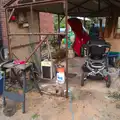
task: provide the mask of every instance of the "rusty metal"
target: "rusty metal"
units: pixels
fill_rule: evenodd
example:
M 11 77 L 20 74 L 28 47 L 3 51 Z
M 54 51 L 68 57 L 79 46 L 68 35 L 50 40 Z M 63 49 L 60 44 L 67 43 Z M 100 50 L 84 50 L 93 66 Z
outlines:
M 10 5 L 16 1 L 17 0 L 10 0 L 5 4 L 4 3 L 3 7 L 6 7 Z
M 12 53 L 14 57 L 18 60 L 20 59 L 13 53 Z
M 30 55 L 26 60 L 27 63 L 35 52 L 36 52 L 43 42 L 45 42 L 48 36 L 51 35 L 55 36 L 56 35 L 65 35 L 66 37 L 66 97 L 68 97 L 68 26 L 67 22 L 68 10 L 68 5 L 67 0 L 46 0 L 42 1 L 37 1 L 29 3 L 20 4 L 12 6 L 6 6 L 6 10 L 20 8 L 24 8 L 28 7 L 28 9 L 31 5 L 32 7 L 36 6 L 39 6 L 49 4 L 49 5 L 51 4 L 62 3 L 64 6 L 64 12 L 66 24 L 66 29 L 65 33 L 9 33 L 9 29 L 7 33 L 8 33 L 8 41 L 9 43 L 8 43 L 10 55 L 12 53 L 11 51 L 11 47 L 9 37 L 10 36 L 17 36 L 32 35 L 40 35 L 38 36 L 43 35 L 47 35 L 44 40 L 40 40 L 39 42 L 33 51 Z M 8 20 L 6 20 L 7 28 L 7 29 L 9 28 L 8 24 Z M 22 47 L 22 45 L 18 46 L 21 47 Z M 16 48 L 18 47 L 17 45 Z M 31 14 L 33 14 L 32 12 Z M 7 19 L 7 16 L 6 17 Z
M 67 35 L 64 33 L 11 33 L 7 35 L 12 36 L 18 36 L 31 35 Z
M 40 42 L 35 42 L 31 43 L 22 45 L 15 46 L 11 46 L 11 49 L 15 49 L 28 46 L 35 44 L 38 44 Z
M 58 15 L 58 33 L 60 33 L 60 15 Z M 58 41 L 60 41 L 60 37 L 58 34 Z M 59 50 L 60 48 L 60 42 L 59 43 Z
M 65 0 L 64 5 L 65 19 L 65 23 L 66 29 L 65 34 L 66 32 L 66 98 L 68 98 L 68 21 L 67 23 L 68 17 L 67 19 L 68 15 L 68 11 L 67 13 L 68 9 L 68 5 L 67 0 Z
M 58 15 L 58 33 L 60 33 L 60 15 Z
M 30 55 L 26 60 L 26 62 L 28 62 L 32 56 L 38 49 L 41 45 L 47 38 L 49 36 L 46 36 L 45 39 L 41 40 L 39 43 Z
M 8 19 L 8 23 L 9 22 L 15 10 L 15 8 L 13 8 L 10 15 Z
M 11 52 L 12 54 L 11 49 L 11 42 L 9 38 L 9 31 L 8 18 L 8 12 L 6 8 L 5 10 L 6 22 L 6 28 L 7 32 L 5 33 L 7 33 L 8 45 L 9 55 L 9 59 L 13 58 L 12 57 L 12 56 Z
M 60 23 L 64 18 L 66 16 L 61 16 L 63 17 L 60 19 Z
M 7 9 L 20 8 L 28 7 L 32 5 L 33 6 L 40 6 L 48 4 L 50 5 L 50 4 L 63 3 L 65 1 L 63 0 L 56 0 L 58 1 L 54 0 L 46 0 L 44 1 L 39 1 L 27 3 L 20 4 L 12 6 L 6 7 Z
M 39 64 L 41 67 L 42 56 L 42 52 L 41 54 L 42 50 L 41 45 L 39 48 Z M 40 21 L 40 13 L 38 13 L 38 21 Z M 41 27 L 39 23 L 39 34 L 41 31 Z M 41 39 L 41 35 L 39 35 L 39 43 Z M 41 69 L 39 70 L 40 72 L 41 74 Z
M 30 8 L 30 12 L 31 20 L 31 31 L 33 29 L 33 8 L 31 4 Z M 33 32 L 33 31 L 30 32 L 34 33 Z M 32 36 L 34 34 L 30 35 Z

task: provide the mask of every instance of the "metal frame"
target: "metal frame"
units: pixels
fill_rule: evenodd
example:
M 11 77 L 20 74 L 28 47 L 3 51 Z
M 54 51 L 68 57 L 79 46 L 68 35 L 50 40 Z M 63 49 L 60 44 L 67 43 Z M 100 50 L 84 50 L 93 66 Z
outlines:
M 12 50 L 11 42 L 9 38 L 11 36 L 17 36 L 30 35 L 32 36 L 37 35 L 41 36 L 39 35 L 46 35 L 45 39 L 44 40 L 40 40 L 38 44 L 30 55 L 26 60 L 26 62 L 28 62 L 32 55 L 35 54 L 35 53 L 37 50 L 41 45 L 47 38 L 50 35 L 54 35 L 52 36 L 59 35 L 57 36 L 61 35 L 65 35 L 66 37 L 66 56 L 67 54 L 66 59 L 66 97 L 68 97 L 68 36 L 67 38 L 68 34 L 68 26 L 67 22 L 68 10 L 68 5 L 67 0 L 43 0 L 45 1 L 34 2 L 21 4 L 14 6 L 8 6 L 11 4 L 5 5 L 6 25 L 7 23 L 7 34 L 8 42 L 9 54 L 10 60 L 12 57 L 12 53 L 11 48 Z M 60 21 L 60 17 L 58 23 L 58 25 L 59 29 L 58 27 L 59 30 L 58 33 L 33 33 L 33 31 L 30 32 L 32 33 L 10 33 L 9 28 L 9 20 L 11 15 L 12 15 L 16 8 L 30 8 L 31 19 L 31 23 L 33 26 L 33 6 L 39 6 L 47 4 L 54 4 L 56 3 L 63 3 L 64 12 L 65 16 L 66 25 L 66 29 L 65 33 L 60 33 L 60 22 L 61 20 L 62 22 L 62 18 Z M 9 17 L 8 16 L 8 12 L 9 10 L 13 10 L 12 11 Z M 25 45 L 21 46 L 16 46 L 17 47 L 24 47 Z M 15 49 L 15 45 L 14 47 Z
M 88 1 L 89 3 L 89 0 L 85 0 L 83 1 L 78 5 L 77 5 L 73 3 L 67 1 L 69 0 L 49 0 L 35 1 L 28 3 L 24 3 L 11 6 L 9 5 L 14 2 L 15 2 L 15 0 L 11 0 L 4 6 L 5 8 L 5 9 L 7 28 L 8 44 L 10 56 L 11 59 L 12 57 L 11 46 L 11 42 L 9 38 L 9 36 L 16 36 L 29 35 L 33 36 L 34 35 L 40 35 L 38 36 L 44 35 L 48 36 L 49 35 L 54 35 L 52 36 L 59 35 L 57 36 L 61 35 L 65 35 L 66 37 L 66 56 L 67 54 L 66 59 L 66 94 L 67 92 L 66 97 L 68 97 L 68 36 L 67 38 L 68 34 L 68 29 L 67 20 L 68 12 L 69 14 L 72 10 L 77 8 L 78 10 L 79 11 L 80 11 L 80 7 L 87 10 L 89 12 L 84 12 L 89 14 L 86 16 L 92 16 L 90 15 L 95 14 L 96 17 L 98 15 L 95 13 L 101 13 L 99 12 L 106 10 L 104 9 L 110 8 L 111 4 L 110 1 L 108 2 L 110 5 L 109 7 L 109 5 L 105 8 L 100 9 L 101 7 L 100 3 L 101 1 L 102 0 L 98 0 L 98 10 L 97 12 L 93 10 L 83 7 L 83 5 L 87 3 Z M 12 10 L 14 13 L 14 9 L 19 8 L 29 8 L 31 11 L 31 18 L 32 22 L 31 22 L 33 25 L 33 6 L 40 6 L 48 4 L 53 4 L 57 3 L 62 3 L 63 5 L 64 11 L 65 12 L 60 14 L 65 16 L 65 20 L 66 28 L 65 34 L 61 34 L 60 32 L 60 28 L 58 28 L 58 33 L 31 33 L 33 32 L 29 33 L 9 33 L 8 17 L 7 12 L 8 14 L 8 10 Z M 31 54 L 27 59 L 26 61 L 28 61 L 30 58 L 36 51 L 41 45 L 43 41 L 40 41 L 36 48 L 34 50 Z M 73 5 L 75 6 L 69 9 L 68 8 L 68 3 Z M 60 27 L 60 18 L 58 18 L 58 27 Z M 104 0 L 105 3 L 108 1 Z M 74 14 L 73 12 L 72 14 Z

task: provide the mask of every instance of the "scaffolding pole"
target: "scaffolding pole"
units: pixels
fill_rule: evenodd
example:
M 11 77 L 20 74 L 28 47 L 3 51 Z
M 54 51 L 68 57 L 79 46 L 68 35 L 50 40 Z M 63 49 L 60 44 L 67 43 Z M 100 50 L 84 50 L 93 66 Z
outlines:
M 43 1 L 33 2 L 21 4 L 13 6 L 8 7 L 7 5 L 6 10 L 6 20 L 7 28 L 8 44 L 9 48 L 10 58 L 13 58 L 11 57 L 12 53 L 11 50 L 11 46 L 9 37 L 12 36 L 24 36 L 33 35 L 31 36 L 36 35 L 46 35 L 45 39 L 40 41 L 39 42 L 39 43 L 35 48 L 28 58 L 27 58 L 26 62 L 29 61 L 32 56 L 38 49 L 45 40 L 46 42 L 46 40 L 49 35 L 54 35 L 52 36 L 59 35 L 57 36 L 62 35 L 64 35 L 66 38 L 66 97 L 68 97 L 68 26 L 67 22 L 68 16 L 68 1 L 66 0 L 47 0 Z M 10 33 L 9 31 L 8 18 L 7 14 L 8 10 L 19 8 L 25 8 L 33 6 L 39 6 L 49 4 L 54 4 L 57 3 L 62 3 L 64 8 L 65 22 L 66 29 L 65 33 Z
M 65 20 L 66 32 L 65 30 L 66 36 L 66 98 L 68 98 L 68 21 L 67 23 L 68 17 L 68 5 L 67 0 L 65 0 L 64 4 L 65 16 Z
M 13 58 L 12 57 L 11 45 L 11 41 L 9 37 L 9 31 L 10 33 L 9 29 L 8 18 L 8 11 L 9 10 L 5 9 L 5 13 L 6 21 L 6 25 L 7 35 L 8 45 L 9 55 L 9 59 Z

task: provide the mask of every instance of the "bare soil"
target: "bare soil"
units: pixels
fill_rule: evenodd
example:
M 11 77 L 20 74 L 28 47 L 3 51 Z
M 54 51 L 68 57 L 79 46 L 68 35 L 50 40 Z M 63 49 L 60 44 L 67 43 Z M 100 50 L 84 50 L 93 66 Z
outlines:
M 26 102 L 26 113 L 22 114 L 21 106 L 17 105 L 17 112 L 11 117 L 7 117 L 3 114 L 2 99 L 1 97 L 0 102 L 0 120 L 116 120 L 120 120 L 120 100 L 113 97 L 107 97 L 109 96 L 109 92 L 111 92 L 118 91 L 119 86 L 117 86 L 119 82 L 119 79 L 115 80 L 117 81 L 112 81 L 113 83 L 110 88 L 106 88 L 105 83 L 105 82 L 101 80 L 97 81 L 98 80 L 94 81 L 91 80 L 87 81 L 84 87 L 81 87 L 80 84 L 81 69 L 80 68 L 84 60 L 82 59 L 75 58 L 74 60 L 70 60 L 69 63 L 70 69 L 69 67 L 69 72 L 71 73 L 75 73 L 78 75 L 72 78 L 69 78 L 69 87 L 71 91 L 72 99 L 72 103 L 70 103 L 70 99 L 67 99 L 63 97 L 61 97 L 46 95 L 41 96 L 37 91 L 35 91 L 27 93 Z M 46 84 L 49 89 L 49 91 L 54 91 L 54 84 Z M 36 113 L 37 117 L 33 119 L 33 117 Z M 72 119 L 72 113 L 74 118 L 75 119 Z M 72 109 L 71 110 L 70 105 L 72 105 Z

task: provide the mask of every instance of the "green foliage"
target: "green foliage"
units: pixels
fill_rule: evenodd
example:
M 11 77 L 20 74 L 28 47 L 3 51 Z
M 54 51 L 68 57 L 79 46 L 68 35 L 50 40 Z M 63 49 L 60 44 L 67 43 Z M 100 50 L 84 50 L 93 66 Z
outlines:
M 90 30 L 91 24 L 91 22 L 90 21 L 86 21 L 86 26 L 84 27 L 88 30 Z
M 32 114 L 32 120 L 36 120 L 39 116 L 38 114 L 34 114 L 33 116 Z
M 54 15 L 54 28 L 56 32 L 58 29 L 58 15 Z M 60 24 L 60 28 L 65 28 L 65 19 L 64 17 Z M 60 17 L 60 21 L 62 19 L 61 15 Z

